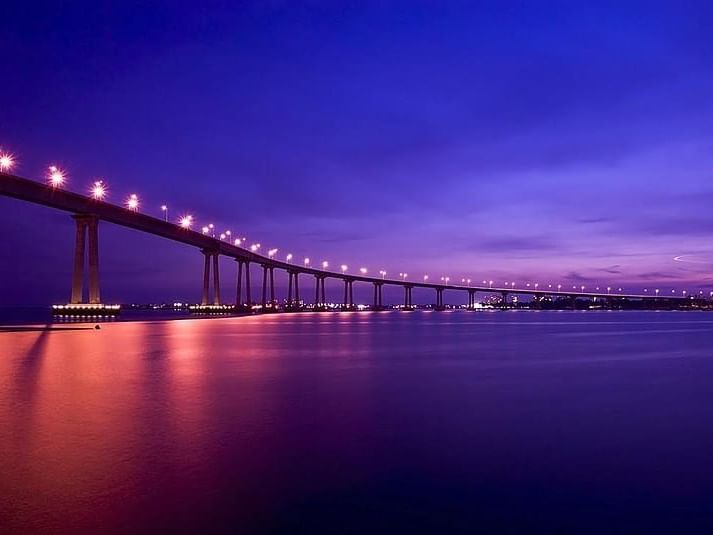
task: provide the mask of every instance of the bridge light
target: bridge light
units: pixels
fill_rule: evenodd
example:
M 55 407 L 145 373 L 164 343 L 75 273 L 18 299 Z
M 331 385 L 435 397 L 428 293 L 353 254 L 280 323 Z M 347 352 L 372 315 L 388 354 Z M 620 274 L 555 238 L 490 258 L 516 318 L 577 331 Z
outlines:
M 346 264 L 343 264 L 340 266 L 343 273 L 347 271 L 348 267 Z
M 180 226 L 185 229 L 188 229 L 192 226 L 193 222 L 193 218 L 190 214 L 185 216 L 181 217 L 179 221 Z
M 139 202 L 138 198 L 136 194 L 131 194 L 127 200 L 126 205 L 129 210 L 136 211 L 138 210 Z
M 236 238 L 234 241 L 234 245 L 236 246 L 240 246 L 241 242 L 241 239 L 240 238 Z
M 94 182 L 90 191 L 92 197 L 96 200 L 103 200 L 106 196 L 107 191 L 104 183 L 101 179 Z
M 207 235 L 210 230 L 208 226 L 203 226 L 202 229 L 202 233 Z
M 64 171 L 53 165 L 48 168 L 48 182 L 50 186 L 54 188 L 58 188 L 62 186 L 65 182 L 65 176 Z
M 225 240 L 226 239 L 226 235 L 225 233 L 221 233 L 219 236 L 220 241 L 221 240 Z
M 429 277 L 430 276 L 426 274 L 426 275 L 423 276 L 423 278 L 424 282 L 428 281 Z
M 309 266 L 310 262 L 310 259 L 309 258 L 305 258 L 304 260 L 304 264 L 305 266 Z
M 165 205 L 161 205 L 161 210 L 164 214 L 164 221 L 168 222 L 168 209 L 167 205 L 163 204 Z
M 15 165 L 15 161 L 13 155 L 9 153 L 3 152 L 0 155 L 0 172 L 6 172 L 12 169 Z
M 379 273 L 382 277 L 382 279 L 385 279 L 385 277 L 387 273 L 385 270 L 380 270 Z
M 329 265 L 328 261 L 323 261 L 322 263 L 322 267 L 323 269 L 327 269 L 329 266 Z
M 368 270 L 366 270 L 368 269 L 363 267 L 359 269 L 359 270 L 362 275 L 366 275 Z
M 286 256 L 286 262 L 288 263 L 292 260 L 293 256 L 291 253 L 288 253 Z
M 277 247 L 268 251 L 268 256 L 271 258 L 273 258 L 278 251 Z

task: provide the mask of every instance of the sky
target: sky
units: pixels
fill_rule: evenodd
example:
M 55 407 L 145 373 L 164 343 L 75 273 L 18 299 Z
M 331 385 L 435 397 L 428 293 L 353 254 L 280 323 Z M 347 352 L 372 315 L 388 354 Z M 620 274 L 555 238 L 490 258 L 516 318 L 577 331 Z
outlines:
M 713 291 L 713 7 L 707 2 L 446 1 L 68 2 L 15 2 L 4 2 L 0 24 L 0 147 L 18 157 L 17 175 L 40 180 L 51 162 L 67 169 L 70 190 L 82 192 L 99 176 L 108 183 L 112 202 L 122 203 L 129 193 L 139 194 L 142 211 L 160 216 L 160 204 L 168 204 L 171 218 L 191 212 L 199 225 L 210 223 L 284 254 L 396 274 L 505 282 L 644 288 Z M 0 197 L 0 304 L 63 302 L 69 297 L 74 224 L 66 214 Z M 198 300 L 201 288 L 202 255 L 186 246 L 103 224 L 100 231 L 102 292 L 108 301 Z M 224 290 L 229 296 L 236 267 L 226 260 L 221 264 Z

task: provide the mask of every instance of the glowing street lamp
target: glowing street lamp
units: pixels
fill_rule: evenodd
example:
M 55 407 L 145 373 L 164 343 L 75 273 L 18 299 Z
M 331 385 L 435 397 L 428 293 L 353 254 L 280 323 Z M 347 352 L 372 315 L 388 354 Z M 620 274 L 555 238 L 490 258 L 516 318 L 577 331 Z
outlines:
M 290 263 L 293 257 L 294 256 L 290 253 L 289 252 L 286 256 L 286 262 L 289 263 Z
M 405 281 L 408 275 L 407 273 L 399 273 L 399 277 L 404 281 Z
M 562 285 L 560 284 L 558 284 L 557 287 L 558 292 L 560 292 L 562 287 Z
M 236 238 L 234 241 L 234 245 L 236 246 L 240 246 L 242 241 L 240 238 Z
M 210 232 L 212 237 L 215 237 L 215 230 L 214 232 L 215 227 L 214 224 L 210 223 L 208 226 Z
M 305 267 L 308 267 L 310 263 L 310 258 L 307 257 L 304 259 L 304 263 Z
M 489 280 L 488 282 L 489 286 L 489 288 L 492 288 L 493 282 L 493 280 Z
M 179 221 L 180 226 L 185 229 L 188 229 L 192 226 L 193 222 L 193 218 L 190 214 L 185 216 L 181 217 Z
M 66 177 L 64 171 L 53 165 L 48 168 L 48 182 L 51 187 L 56 189 L 61 187 L 65 184 Z
M 362 275 L 366 275 L 368 271 L 367 268 L 363 267 L 359 269 L 359 270 Z
M 611 290 L 611 287 L 607 287 L 607 294 L 610 294 Z
M 226 239 L 226 237 L 227 237 L 225 233 L 221 233 L 219 236 L 219 238 L 221 241 Z
M 204 234 L 208 234 L 210 230 L 208 226 L 203 226 L 202 229 L 202 233 Z
M 135 194 L 131 194 L 127 200 L 126 202 L 126 206 L 129 210 L 136 211 L 138 210 L 139 204 L 138 196 Z
M 429 277 L 430 276 L 426 274 L 426 275 L 423 276 L 423 278 L 424 282 L 428 281 Z
M 258 242 L 257 244 L 253 244 L 250 246 L 250 250 L 253 252 L 257 252 L 260 248 L 260 244 Z
M 323 261 L 322 264 L 322 269 L 326 269 L 330 266 L 329 265 L 328 261 Z
M 515 284 L 516 284 L 515 282 L 511 282 L 511 289 L 514 289 Z
M 12 169 L 15 165 L 15 161 L 13 155 L 5 152 L 0 152 L 0 172 L 6 173 Z
M 387 273 L 385 270 L 380 270 L 379 272 L 380 276 L 381 274 L 382 280 L 386 278 L 385 277 Z
M 348 268 L 349 267 L 345 264 L 343 264 L 339 267 L 341 267 L 341 271 L 344 273 L 346 273 L 346 272 Z
M 107 191 L 105 184 L 102 180 L 98 180 L 94 182 L 90 191 L 92 198 L 99 201 L 105 199 Z
M 278 251 L 277 247 L 268 251 L 268 256 L 269 258 L 273 258 L 276 254 Z
M 163 204 L 165 205 L 161 205 L 161 211 L 163 212 L 164 216 L 164 221 L 168 222 L 168 209 L 167 205 Z
M 583 284 L 580 288 L 582 293 L 583 292 L 584 292 L 585 287 Z

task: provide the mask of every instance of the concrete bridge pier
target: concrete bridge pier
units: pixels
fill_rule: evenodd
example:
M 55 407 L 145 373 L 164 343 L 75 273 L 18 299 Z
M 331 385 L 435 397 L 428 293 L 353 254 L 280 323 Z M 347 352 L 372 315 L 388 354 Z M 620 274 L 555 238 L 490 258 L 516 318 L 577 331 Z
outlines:
M 275 303 L 274 271 L 274 267 L 264 264 L 262 266 L 263 270 L 262 293 L 262 302 L 261 302 L 263 310 L 267 308 L 268 303 L 267 299 L 268 295 L 268 281 L 269 283 L 269 291 L 270 299 L 269 303 L 272 308 Z
M 508 296 L 509 296 L 508 292 L 503 291 L 502 293 L 501 291 L 501 307 L 503 308 L 507 308 L 508 306 Z
M 412 309 L 413 305 L 412 300 L 412 286 L 404 286 L 405 295 L 404 298 L 404 308 L 408 310 Z
M 237 264 L 238 262 L 237 279 L 236 304 L 236 309 L 239 310 L 242 306 L 242 289 L 243 267 L 244 265 L 249 265 L 249 263 L 241 259 L 236 259 Z M 246 276 L 249 268 L 246 266 Z
M 74 264 L 72 283 L 71 304 L 83 304 L 83 298 L 85 251 L 85 246 L 87 234 L 89 243 L 88 250 L 88 264 L 89 278 L 88 282 L 89 304 L 101 304 L 99 280 L 98 231 L 98 216 L 79 214 L 73 217 L 76 223 L 76 230 Z
M 325 276 L 315 275 L 315 309 L 323 309 L 326 303 L 325 288 Z
M 214 251 L 204 249 L 201 251 L 204 256 L 204 265 L 203 288 L 202 299 L 201 303 L 204 307 L 210 303 L 210 290 L 211 268 L 211 262 L 213 269 L 213 305 L 221 305 L 220 290 L 219 265 L 219 254 Z
M 468 303 L 467 307 L 470 311 L 471 310 L 475 309 L 476 290 L 468 290 Z
M 436 310 L 443 310 L 445 309 L 443 296 L 443 288 L 437 288 L 436 291 Z
M 373 285 L 374 289 L 373 296 L 373 310 L 379 310 L 383 307 L 382 298 L 382 291 L 383 283 L 378 283 L 376 281 Z
M 286 307 L 288 308 L 292 308 L 293 301 L 292 296 L 293 298 L 293 277 L 294 273 L 293 272 L 288 270 L 287 272 L 288 276 L 288 294 L 286 303 Z

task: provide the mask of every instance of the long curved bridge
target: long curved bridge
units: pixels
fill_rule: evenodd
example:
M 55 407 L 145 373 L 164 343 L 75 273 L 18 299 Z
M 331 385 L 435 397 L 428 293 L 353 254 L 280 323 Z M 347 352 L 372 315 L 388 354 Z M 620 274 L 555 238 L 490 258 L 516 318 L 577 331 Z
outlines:
M 64 211 L 72 214 L 76 222 L 76 235 L 71 304 L 100 304 L 98 222 L 103 221 L 168 239 L 197 248 L 204 256 L 202 306 L 221 306 L 219 256 L 231 257 L 238 262 L 237 283 L 235 303 L 237 308 L 272 307 L 276 305 L 274 269 L 286 271 L 289 277 L 287 307 L 297 307 L 301 303 L 299 281 L 300 275 L 314 277 L 314 308 L 325 306 L 325 280 L 329 278 L 342 281 L 344 285 L 344 308 L 354 308 L 353 283 L 373 284 L 373 308 L 378 309 L 383 306 L 382 289 L 384 285 L 397 286 L 404 288 L 404 308 L 412 308 L 412 288 L 428 288 L 435 292 L 436 309 L 444 309 L 444 294 L 446 290 L 468 293 L 468 308 L 474 308 L 476 291 L 499 294 L 504 305 L 511 295 L 549 296 L 575 300 L 581 298 L 656 300 L 684 300 L 685 296 L 664 296 L 606 292 L 564 291 L 551 289 L 478 286 L 398 279 L 335 271 L 281 261 L 254 251 L 191 229 L 191 219 L 177 224 L 124 207 L 0 171 L 0 195 Z M 262 294 L 257 302 L 251 294 L 250 264 L 258 264 L 262 269 Z M 88 236 L 88 302 L 83 297 L 86 236 Z

